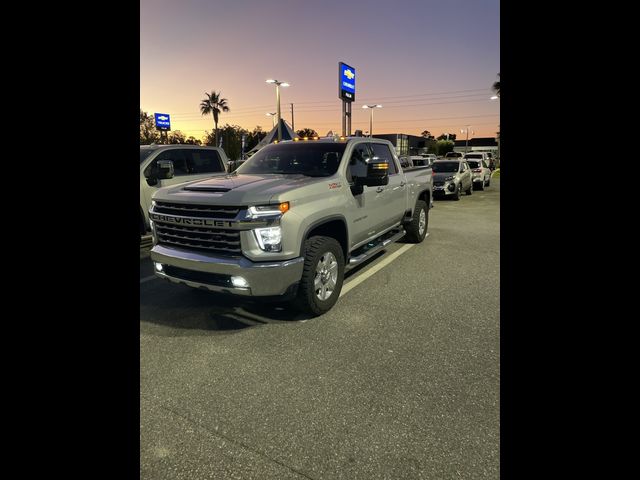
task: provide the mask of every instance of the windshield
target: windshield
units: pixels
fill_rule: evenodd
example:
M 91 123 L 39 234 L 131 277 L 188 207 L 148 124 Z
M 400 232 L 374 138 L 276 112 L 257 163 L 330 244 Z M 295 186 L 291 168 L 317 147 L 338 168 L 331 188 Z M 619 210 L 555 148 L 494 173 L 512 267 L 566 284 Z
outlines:
M 142 163 L 153 151 L 154 150 L 148 149 L 140 149 L 140 163 Z
M 467 162 L 471 168 L 480 168 L 480 162 L 478 161 L 468 160 Z
M 432 166 L 433 171 L 437 173 L 449 173 L 458 172 L 459 166 L 459 162 L 435 162 Z
M 347 143 L 323 143 L 297 142 L 286 144 L 271 144 L 261 149 L 235 171 L 240 174 L 300 174 L 308 176 L 330 176 L 336 173 L 340 160 L 345 149 Z
M 449 152 L 445 154 L 445 157 L 450 158 L 455 158 L 462 157 L 462 154 L 458 152 Z

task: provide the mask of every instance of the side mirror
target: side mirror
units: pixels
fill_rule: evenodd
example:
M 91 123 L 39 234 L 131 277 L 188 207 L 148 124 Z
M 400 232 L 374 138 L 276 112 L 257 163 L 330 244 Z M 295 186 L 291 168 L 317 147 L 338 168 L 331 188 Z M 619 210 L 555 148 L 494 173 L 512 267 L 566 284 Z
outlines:
M 387 185 L 389 182 L 388 170 L 389 164 L 386 160 L 370 159 L 367 165 L 367 176 L 363 179 L 362 184 L 368 186 L 376 186 Z
M 157 162 L 158 179 L 170 179 L 174 177 L 174 166 L 172 160 L 161 160 Z

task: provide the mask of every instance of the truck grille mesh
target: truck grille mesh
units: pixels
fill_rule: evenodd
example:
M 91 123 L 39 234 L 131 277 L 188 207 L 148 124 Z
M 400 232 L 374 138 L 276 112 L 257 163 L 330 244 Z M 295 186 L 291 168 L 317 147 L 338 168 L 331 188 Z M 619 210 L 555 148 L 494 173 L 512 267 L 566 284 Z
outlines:
M 240 232 L 235 230 L 196 227 L 163 222 L 156 220 L 154 222 L 158 244 L 177 247 L 190 250 L 196 250 L 228 256 L 241 256 Z M 175 215 L 196 218 L 234 219 L 242 207 L 190 205 L 161 202 L 155 202 L 154 213 Z

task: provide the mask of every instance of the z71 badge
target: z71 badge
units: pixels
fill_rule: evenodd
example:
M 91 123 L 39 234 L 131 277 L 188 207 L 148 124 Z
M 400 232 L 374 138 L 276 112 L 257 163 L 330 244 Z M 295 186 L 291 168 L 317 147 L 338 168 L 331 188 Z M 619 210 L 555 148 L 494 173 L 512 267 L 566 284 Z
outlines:
M 342 186 L 340 182 L 335 182 L 328 184 L 330 190 L 331 189 L 341 188 L 341 186 Z

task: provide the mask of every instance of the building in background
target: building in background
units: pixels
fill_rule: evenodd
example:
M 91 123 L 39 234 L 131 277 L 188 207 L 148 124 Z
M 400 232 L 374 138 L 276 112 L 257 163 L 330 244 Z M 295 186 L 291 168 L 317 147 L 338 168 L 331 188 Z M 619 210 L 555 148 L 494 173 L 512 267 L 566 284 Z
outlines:
M 397 133 L 391 134 L 379 134 L 373 135 L 374 138 L 378 138 L 388 140 L 394 145 L 396 152 L 398 156 L 405 155 L 417 155 L 426 154 L 429 146 L 433 143 L 435 146 L 435 140 L 420 136 Z
M 477 138 L 470 138 L 468 141 L 468 151 L 478 151 L 491 152 L 494 156 L 494 157 L 498 155 L 498 144 L 495 137 L 479 137 Z M 454 151 L 456 152 L 465 153 L 466 147 L 466 139 L 459 140 L 455 140 L 454 145 Z

